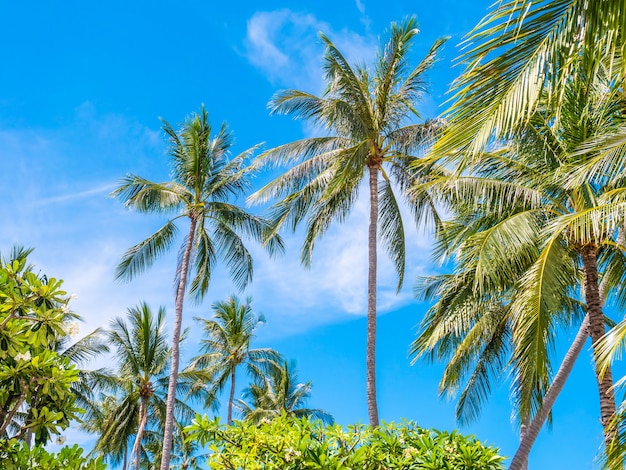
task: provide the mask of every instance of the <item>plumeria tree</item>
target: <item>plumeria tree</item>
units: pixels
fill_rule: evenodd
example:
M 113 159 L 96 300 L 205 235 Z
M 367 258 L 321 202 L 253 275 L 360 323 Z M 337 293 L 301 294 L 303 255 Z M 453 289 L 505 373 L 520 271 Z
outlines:
M 59 344 L 67 339 L 76 328 L 75 321 L 78 317 L 69 310 L 70 297 L 62 288 L 63 281 L 34 273 L 27 262 L 27 256 L 33 250 L 15 249 L 10 257 L 0 267 L 0 439 L 13 437 L 28 442 L 34 434 L 35 444 L 44 444 L 48 442 L 52 434 L 58 434 L 69 425 L 70 421 L 79 417 L 79 410 L 73 388 L 80 380 L 78 367 L 72 361 L 70 355 L 63 355 L 57 351 Z

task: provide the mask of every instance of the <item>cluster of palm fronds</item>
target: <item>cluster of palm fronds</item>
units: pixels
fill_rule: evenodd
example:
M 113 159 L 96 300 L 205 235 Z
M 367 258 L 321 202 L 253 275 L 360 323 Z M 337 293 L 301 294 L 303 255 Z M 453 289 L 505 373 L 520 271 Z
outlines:
M 467 39 L 467 51 L 461 59 L 468 67 L 453 87 L 453 103 L 447 114 L 447 126 L 427 160 L 418 164 L 431 175 L 428 181 L 413 187 L 412 192 L 428 195 L 449 208 L 453 217 L 441 225 L 438 236 L 437 256 L 453 261 L 454 273 L 419 280 L 416 292 L 423 298 L 435 300 L 410 351 L 415 355 L 447 362 L 440 392 L 459 395 L 457 414 L 461 421 L 475 420 L 495 381 L 512 373 L 512 396 L 521 430 L 521 446 L 510 468 L 523 468 L 533 442 L 587 338 L 591 339 L 609 467 L 623 468 L 626 442 L 623 438 L 623 407 L 617 407 L 611 367 L 626 340 L 623 323 L 614 324 L 604 313 L 605 304 L 618 312 L 624 307 L 626 207 L 624 169 L 626 165 L 626 67 L 624 63 L 626 11 L 625 2 L 560 0 L 534 2 L 519 0 L 499 3 Z M 557 371 L 554 363 L 556 340 L 572 327 L 580 331 Z

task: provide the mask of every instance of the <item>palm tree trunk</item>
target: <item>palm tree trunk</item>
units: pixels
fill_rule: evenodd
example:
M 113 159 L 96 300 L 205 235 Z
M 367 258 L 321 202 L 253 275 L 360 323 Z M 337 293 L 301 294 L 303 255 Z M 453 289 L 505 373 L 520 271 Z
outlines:
M 601 367 L 597 360 L 597 347 L 605 332 L 605 321 L 602 309 L 602 301 L 599 290 L 597 260 L 597 246 L 589 244 L 583 247 L 581 252 L 583 261 L 584 279 L 583 283 L 589 321 L 589 334 L 591 338 L 594 352 L 596 375 L 600 399 L 601 422 L 603 426 L 605 445 L 609 447 L 614 438 L 613 434 L 609 429 L 609 425 L 616 412 L 616 404 L 613 389 L 612 371 L 609 366 L 603 376 L 601 372 Z
M 589 335 L 588 330 L 588 316 L 586 316 L 572 344 L 566 354 L 543 400 L 542 407 L 522 434 L 519 447 L 509 467 L 509 470 L 521 470 L 527 468 L 527 464 L 530 451 L 558 396 L 574 366 L 575 362 L 583 349 Z
M 136 437 L 131 454 L 131 460 L 134 455 L 135 463 L 135 470 L 140 470 L 141 450 L 141 442 L 143 438 L 144 431 L 147 424 L 148 419 L 147 406 L 147 397 L 141 396 L 140 400 L 140 420 L 138 429 Z
M 235 388 L 235 373 L 236 371 L 234 366 L 231 372 L 231 388 L 229 397 L 228 408 L 227 421 L 228 425 L 232 425 L 232 411 L 234 398 Z
M 376 356 L 376 332 L 377 320 L 376 303 L 377 271 L 377 234 L 378 212 L 378 167 L 374 166 L 369 167 L 370 176 L 369 180 L 370 198 L 370 213 L 368 243 L 368 304 L 367 327 L 366 364 L 366 382 L 367 402 L 370 425 L 377 428 L 379 422 L 376 395 L 376 368 L 375 364 Z
M 530 425 L 530 418 L 527 414 L 522 420 L 522 422 L 520 428 L 520 445 L 524 438 L 527 434 L 528 432 L 528 428 Z M 528 456 L 526 456 L 526 457 L 522 462 L 520 466 L 520 470 L 528 470 Z
M 173 437 L 174 412 L 180 353 L 179 348 L 182 320 L 184 295 L 185 295 L 188 270 L 192 247 L 195 236 L 196 225 L 197 223 L 195 217 L 191 216 L 191 220 L 189 232 L 186 245 L 181 264 L 181 271 L 175 301 L 175 318 L 173 335 L 172 340 L 172 357 L 166 405 L 166 413 L 163 438 L 162 455 L 160 470 L 168 470 L 170 463 Z

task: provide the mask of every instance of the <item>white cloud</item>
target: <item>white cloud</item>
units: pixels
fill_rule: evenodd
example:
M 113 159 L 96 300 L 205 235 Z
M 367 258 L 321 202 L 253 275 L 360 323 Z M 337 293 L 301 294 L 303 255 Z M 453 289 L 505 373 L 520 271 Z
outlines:
M 277 85 L 306 90 L 315 93 L 321 93 L 323 82 L 323 73 L 321 61 L 323 45 L 319 38 L 320 31 L 330 38 L 333 42 L 352 63 L 366 62 L 375 55 L 376 39 L 370 35 L 362 35 L 347 29 L 336 31 L 327 23 L 318 19 L 312 14 L 300 13 L 287 9 L 282 9 L 268 12 L 257 12 L 247 21 L 247 32 L 245 43 L 248 61 L 264 73 L 268 80 Z

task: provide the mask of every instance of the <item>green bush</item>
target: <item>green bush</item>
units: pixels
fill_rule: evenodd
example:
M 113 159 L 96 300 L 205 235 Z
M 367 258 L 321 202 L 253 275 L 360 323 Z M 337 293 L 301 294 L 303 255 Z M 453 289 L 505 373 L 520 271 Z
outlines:
M 63 447 L 58 453 L 51 453 L 47 451 L 41 446 L 35 446 L 31 449 L 23 443 L 13 439 L 6 441 L 0 441 L 0 460 L 3 470 L 30 470 L 34 469 L 43 470 L 105 470 L 106 466 L 100 458 L 94 459 L 83 456 L 83 449 L 76 445 L 71 447 L 67 446 Z
M 338 425 L 326 426 L 317 421 L 311 422 L 305 418 L 299 419 L 284 416 L 256 425 L 243 421 L 237 421 L 231 426 L 220 424 L 219 419 L 197 416 L 192 425 L 187 428 L 190 438 L 198 440 L 203 445 L 208 445 L 211 452 L 208 461 L 211 469 L 282 470 L 308 469 L 341 470 L 426 469 L 449 470 L 503 470 L 503 459 L 495 448 L 486 446 L 471 436 L 419 428 L 415 423 L 405 421 L 399 424 L 385 423 L 374 429 L 364 425 L 349 426 L 346 430 Z

